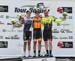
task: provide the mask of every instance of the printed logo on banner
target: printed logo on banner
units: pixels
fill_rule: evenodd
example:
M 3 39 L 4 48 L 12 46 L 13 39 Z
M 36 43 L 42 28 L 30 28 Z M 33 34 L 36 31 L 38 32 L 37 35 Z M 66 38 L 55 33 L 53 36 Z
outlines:
M 62 7 L 64 12 L 71 13 L 72 13 L 72 7 Z
M 4 38 L 6 39 L 19 39 L 21 38 L 17 36 L 19 35 L 16 35 L 12 36 L 8 36 Z
M 7 48 L 8 46 L 8 41 L 0 41 L 0 48 Z
M 72 7 L 58 7 L 57 10 L 57 12 L 61 13 L 65 12 L 70 13 L 72 13 Z
M 57 26 L 70 26 L 72 24 L 66 23 L 60 23 L 62 24 L 57 24 Z M 69 17 L 68 16 L 68 18 L 69 18 Z M 71 19 L 71 18 L 70 17 L 70 19 Z
M 61 41 L 60 40 L 57 44 L 58 47 L 63 48 L 73 48 L 73 42 Z
M 6 15 L 6 19 L 13 18 L 17 19 L 16 18 L 18 17 Z
M 0 23 L 0 24 L 4 24 L 1 20 Z
M 8 12 L 8 6 L 2 5 L 0 5 L 0 12 Z
M 45 58 L 40 61 L 49 61 Z
M 70 29 L 63 29 L 57 30 L 59 29 L 54 29 L 53 28 L 52 33 L 60 33 L 58 32 L 65 33 L 71 33 L 74 32 Z
M 61 29 L 60 32 L 63 33 L 71 33 L 74 32 L 70 29 Z
M 60 39 L 73 39 L 73 36 L 61 36 Z
M 15 12 L 20 13 L 18 12 L 25 13 L 26 11 L 26 9 L 15 7 Z
M 73 16 L 68 16 L 68 19 L 73 19 Z
M 2 32 L 23 32 L 23 30 L 14 30 L 2 29 Z M 10 23 L 9 25 L 11 25 Z
M 4 15 L 0 15 L 0 18 L 4 18 Z
M 54 40 L 55 39 L 60 39 L 56 36 L 52 36 Z
M 51 31 L 54 33 L 59 33 L 59 30 L 55 29 Z
M 13 29 L 10 30 L 6 29 L 2 29 L 2 32 L 16 32 L 16 30 L 11 30 Z
M 62 25 L 65 26 L 70 26 L 70 24 L 66 23 L 64 23 L 59 25 L 62 26 Z
M 0 36 L 0 39 L 3 39 L 3 36 Z
M 60 40 L 65 39 L 73 39 L 73 36 L 62 36 L 58 37 L 53 35 L 53 39 L 62 39 Z
M 23 30 L 17 30 L 17 32 L 23 32 Z
M 36 12 L 36 8 L 38 8 L 38 11 L 41 13 L 43 13 L 44 9 L 49 7 L 45 7 L 44 3 L 38 3 L 35 5 L 24 5 L 19 8 L 17 7 L 15 7 L 15 12 L 17 13 L 22 12 L 20 13 L 25 13 L 27 9 L 31 10 L 31 12 Z M 49 9 L 48 8 L 48 10 L 49 10 Z

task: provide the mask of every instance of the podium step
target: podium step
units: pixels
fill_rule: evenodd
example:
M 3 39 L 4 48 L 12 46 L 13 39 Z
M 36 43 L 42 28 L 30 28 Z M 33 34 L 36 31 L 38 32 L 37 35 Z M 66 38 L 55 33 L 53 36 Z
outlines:
M 41 58 L 32 58 L 26 59 L 22 59 L 22 61 L 56 61 L 56 58 L 54 57 L 45 57 Z

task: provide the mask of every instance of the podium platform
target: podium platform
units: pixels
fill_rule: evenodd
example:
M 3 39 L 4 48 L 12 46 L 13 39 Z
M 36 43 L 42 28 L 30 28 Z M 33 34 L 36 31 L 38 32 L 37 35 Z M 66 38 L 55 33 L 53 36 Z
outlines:
M 39 58 L 32 58 L 22 59 L 22 61 L 56 61 L 56 58 L 54 57 L 41 57 Z

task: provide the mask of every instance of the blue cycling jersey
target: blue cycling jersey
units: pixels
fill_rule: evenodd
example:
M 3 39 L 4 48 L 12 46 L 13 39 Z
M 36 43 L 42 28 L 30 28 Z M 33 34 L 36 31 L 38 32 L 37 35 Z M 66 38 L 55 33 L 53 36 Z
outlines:
M 31 26 L 32 20 L 31 16 L 30 18 L 26 18 L 25 16 L 24 21 L 24 31 L 27 30 L 25 31 L 29 31 L 29 30 Z

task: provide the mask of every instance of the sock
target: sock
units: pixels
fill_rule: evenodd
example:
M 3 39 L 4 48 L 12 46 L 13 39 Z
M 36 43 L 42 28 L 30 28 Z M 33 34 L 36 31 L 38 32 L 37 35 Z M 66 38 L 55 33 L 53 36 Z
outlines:
M 30 50 L 28 50 L 28 54 L 30 57 Z
M 48 50 L 46 50 L 47 55 L 48 54 Z
M 24 51 L 24 56 L 26 56 L 26 51 Z
M 36 50 L 34 50 L 34 54 L 36 54 Z
M 38 50 L 38 55 L 40 55 L 40 50 Z
M 52 54 L 52 50 L 50 50 L 50 56 Z

